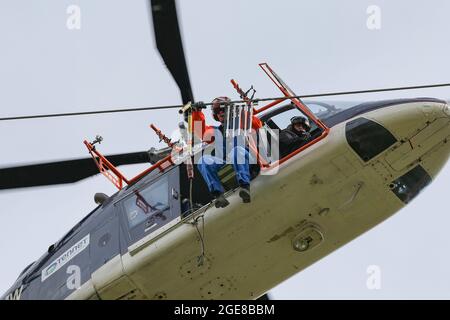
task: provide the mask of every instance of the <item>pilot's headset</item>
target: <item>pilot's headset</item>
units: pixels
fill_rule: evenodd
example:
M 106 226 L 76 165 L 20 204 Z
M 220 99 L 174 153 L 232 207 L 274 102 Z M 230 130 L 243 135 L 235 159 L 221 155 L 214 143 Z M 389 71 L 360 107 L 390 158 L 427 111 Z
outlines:
M 220 97 L 218 97 L 212 100 L 212 106 L 211 106 L 213 117 L 216 121 L 219 121 L 218 115 L 222 109 L 223 109 L 230 105 L 231 101 L 230 97 L 222 96 Z

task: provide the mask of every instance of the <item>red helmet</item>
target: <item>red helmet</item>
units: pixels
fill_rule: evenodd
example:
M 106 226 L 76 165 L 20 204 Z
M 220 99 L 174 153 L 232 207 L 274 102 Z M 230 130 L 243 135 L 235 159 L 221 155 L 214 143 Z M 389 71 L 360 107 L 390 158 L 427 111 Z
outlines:
M 221 109 L 223 109 L 225 106 L 230 104 L 231 100 L 231 99 L 225 96 L 220 96 L 222 97 L 218 97 L 213 100 L 212 103 L 211 110 L 212 108 L 213 118 L 217 121 L 219 121 L 218 115 Z

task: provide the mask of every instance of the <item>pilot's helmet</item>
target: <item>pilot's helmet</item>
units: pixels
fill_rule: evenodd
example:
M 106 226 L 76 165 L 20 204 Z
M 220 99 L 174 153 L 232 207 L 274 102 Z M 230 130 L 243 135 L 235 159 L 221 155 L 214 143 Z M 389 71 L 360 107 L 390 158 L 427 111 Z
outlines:
M 301 116 L 295 116 L 290 119 L 292 125 L 297 124 L 302 124 L 306 131 L 307 132 L 309 132 L 311 128 L 309 120 L 305 117 Z

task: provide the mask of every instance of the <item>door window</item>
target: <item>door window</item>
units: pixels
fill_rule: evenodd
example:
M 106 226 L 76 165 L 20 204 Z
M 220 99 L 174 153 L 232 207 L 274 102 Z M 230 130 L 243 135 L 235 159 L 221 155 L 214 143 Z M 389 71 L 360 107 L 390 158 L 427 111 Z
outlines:
M 122 200 L 126 227 L 130 235 L 130 245 L 143 238 L 153 239 L 154 238 L 180 221 L 179 177 L 178 168 L 174 168 L 160 177 L 146 185 L 135 188 L 126 198 Z
M 132 196 L 125 200 L 124 204 L 128 223 L 130 228 L 134 228 L 140 224 L 147 221 L 147 228 L 152 228 L 157 226 L 157 220 L 165 220 L 167 212 L 170 208 L 168 198 L 168 191 L 169 189 L 167 176 L 166 176 L 145 189 L 141 190 L 136 190 Z

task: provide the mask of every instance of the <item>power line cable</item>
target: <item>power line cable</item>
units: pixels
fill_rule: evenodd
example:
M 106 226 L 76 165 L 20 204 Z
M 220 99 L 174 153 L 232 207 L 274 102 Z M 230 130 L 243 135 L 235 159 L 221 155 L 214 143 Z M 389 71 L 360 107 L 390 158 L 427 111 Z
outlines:
M 166 106 L 159 106 L 135 108 L 114 109 L 106 110 L 98 110 L 82 112 L 56 113 L 51 114 L 29 115 L 5 117 L 0 118 L 0 121 L 24 120 L 48 118 L 78 116 L 102 114 L 147 111 L 154 110 L 171 109 L 182 108 L 184 105 L 168 105 Z M 383 92 L 393 91 L 412 90 L 443 87 L 449 87 L 450 83 L 444 83 L 442 84 L 422 85 L 416 86 L 398 87 L 374 89 L 353 91 L 346 91 L 325 93 L 301 95 L 293 96 L 288 98 L 312 98 L 330 96 L 337 96 L 368 93 Z M 250 100 L 253 102 L 261 102 L 285 99 L 289 99 L 284 96 L 282 97 L 258 98 Z M 229 102 L 235 104 L 249 102 L 244 100 L 238 100 Z M 212 105 L 212 103 L 205 103 L 202 105 L 207 106 Z

